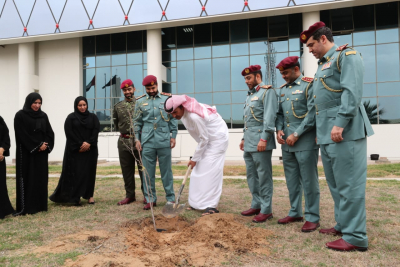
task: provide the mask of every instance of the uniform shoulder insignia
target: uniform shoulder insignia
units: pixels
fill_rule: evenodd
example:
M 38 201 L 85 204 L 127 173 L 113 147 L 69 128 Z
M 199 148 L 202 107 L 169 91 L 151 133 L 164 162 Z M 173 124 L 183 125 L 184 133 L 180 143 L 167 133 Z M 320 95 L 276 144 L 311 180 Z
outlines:
M 145 96 L 147 95 L 145 94 L 143 94 L 143 95 L 136 98 L 136 100 L 138 100 L 144 97 Z
M 356 55 L 357 53 L 357 51 L 353 50 L 351 51 L 349 51 L 345 53 L 346 56 L 351 55 Z
M 172 94 L 170 93 L 161 92 L 160 94 L 166 96 L 172 96 Z
M 264 89 L 269 89 L 273 87 L 270 85 L 264 85 L 260 87 Z
M 348 49 L 348 44 L 344 44 L 346 45 L 339 46 L 336 50 L 337 51 L 341 51 L 346 49 L 347 47 Z
M 281 89 L 288 84 L 286 83 L 282 85 L 281 84 L 280 89 Z
M 302 77 L 302 79 L 300 80 L 310 83 L 314 80 L 312 77 L 304 77 L 306 76 Z

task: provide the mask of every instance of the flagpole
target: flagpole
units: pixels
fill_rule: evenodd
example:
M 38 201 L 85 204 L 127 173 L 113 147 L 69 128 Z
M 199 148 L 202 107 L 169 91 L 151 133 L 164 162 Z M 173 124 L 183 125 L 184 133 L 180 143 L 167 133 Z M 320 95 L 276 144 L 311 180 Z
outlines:
M 107 88 L 106 83 L 107 85 L 106 80 L 106 73 L 104 73 L 105 83 L 105 104 L 104 108 L 106 108 L 106 86 Z M 104 117 L 105 115 L 105 111 L 103 111 Z

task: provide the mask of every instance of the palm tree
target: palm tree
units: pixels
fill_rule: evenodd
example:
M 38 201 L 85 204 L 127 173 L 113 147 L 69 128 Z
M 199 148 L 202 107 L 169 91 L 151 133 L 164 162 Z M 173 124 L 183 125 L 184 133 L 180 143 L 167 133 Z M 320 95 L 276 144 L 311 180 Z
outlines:
M 378 122 L 378 112 L 380 117 L 382 115 L 385 113 L 384 107 L 379 110 L 377 104 L 374 104 L 370 103 L 370 100 L 367 100 L 363 102 L 364 107 L 371 124 L 377 124 Z M 388 120 L 380 119 L 379 118 L 379 123 L 382 124 L 388 124 L 389 122 Z

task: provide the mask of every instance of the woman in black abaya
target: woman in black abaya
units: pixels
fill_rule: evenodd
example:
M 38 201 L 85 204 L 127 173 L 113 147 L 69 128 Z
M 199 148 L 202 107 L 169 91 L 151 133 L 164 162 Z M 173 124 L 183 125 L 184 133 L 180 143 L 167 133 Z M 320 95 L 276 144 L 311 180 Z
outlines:
M 96 115 L 88 112 L 87 107 L 87 99 L 81 96 L 76 98 L 74 105 L 74 112 L 67 117 L 65 123 L 65 133 L 67 138 L 64 156 L 62 172 L 58 185 L 54 192 L 49 199 L 57 203 L 70 203 L 80 205 L 80 198 L 87 199 L 89 204 L 95 204 L 93 199 L 97 166 L 98 152 L 97 144 L 100 125 L 99 121 Z
M 15 216 L 29 214 L 33 214 L 43 211 L 47 211 L 48 183 L 48 155 L 52 150 L 54 146 L 54 133 L 47 116 L 41 109 L 42 99 L 38 93 L 30 93 L 26 98 L 23 109 L 17 112 L 14 119 L 14 124 L 16 140 L 16 173 L 17 195 L 17 206 Z
M 9 131 L 7 126 L 2 117 L 0 115 L 0 219 L 4 219 L 6 215 L 13 214 L 14 210 L 10 202 L 7 189 L 6 178 L 6 161 L 4 157 L 9 156 L 10 142 Z

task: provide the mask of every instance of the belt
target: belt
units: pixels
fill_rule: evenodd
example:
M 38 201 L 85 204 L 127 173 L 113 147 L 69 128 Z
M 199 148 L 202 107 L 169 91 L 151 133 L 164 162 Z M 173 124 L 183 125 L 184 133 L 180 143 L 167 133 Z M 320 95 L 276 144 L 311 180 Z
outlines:
M 155 130 L 160 126 L 161 128 L 161 125 L 159 125 L 156 123 L 144 122 L 143 126 L 147 126 L 151 127 Z
M 246 127 L 247 127 L 262 126 L 263 124 L 263 123 L 255 121 L 249 121 L 251 122 L 247 122 L 245 123 Z
M 134 138 L 134 135 L 126 134 L 122 134 L 121 132 L 120 137 L 127 139 L 132 138 Z
M 320 111 L 328 109 L 333 107 L 340 106 L 341 104 L 341 99 L 339 98 L 330 101 L 318 104 L 315 105 L 316 110 L 317 112 Z

